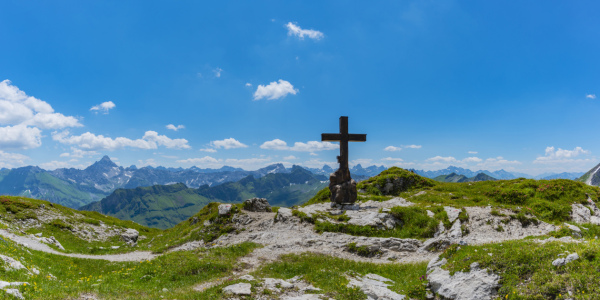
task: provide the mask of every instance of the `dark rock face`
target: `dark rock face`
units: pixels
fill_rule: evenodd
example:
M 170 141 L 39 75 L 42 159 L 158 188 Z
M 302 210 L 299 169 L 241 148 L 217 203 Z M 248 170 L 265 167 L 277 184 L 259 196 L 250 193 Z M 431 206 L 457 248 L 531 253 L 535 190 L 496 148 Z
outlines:
M 252 198 L 244 201 L 243 205 L 245 210 L 256 212 L 271 212 L 272 210 L 270 205 L 267 200 L 268 199 L 262 198 Z
M 331 192 L 331 202 L 338 204 L 353 204 L 357 199 L 357 193 L 356 182 L 350 177 L 350 173 L 348 169 L 345 170 L 339 169 L 330 175 L 330 181 L 329 188 Z

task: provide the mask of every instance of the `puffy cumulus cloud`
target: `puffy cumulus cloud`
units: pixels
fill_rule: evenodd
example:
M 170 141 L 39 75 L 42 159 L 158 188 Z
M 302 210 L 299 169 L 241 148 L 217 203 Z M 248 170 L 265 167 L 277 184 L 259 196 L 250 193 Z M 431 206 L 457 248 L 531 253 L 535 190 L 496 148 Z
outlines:
M 42 134 L 41 130 L 36 127 L 30 127 L 23 125 L 17 125 L 11 126 L 0 127 L 0 147 L 6 149 L 27 149 L 36 148 L 41 146 L 41 140 Z
M 138 160 L 138 164 L 140 167 L 149 166 L 155 167 L 159 165 L 158 162 L 154 161 L 156 160 L 152 158 L 144 160 Z
M 373 160 L 371 159 L 356 159 L 348 162 L 350 166 L 355 166 L 360 164 L 361 165 L 367 165 L 371 164 Z
M 287 160 L 294 160 L 298 158 L 292 155 L 289 156 L 287 156 L 282 159 Z
M 279 99 L 285 97 L 289 94 L 295 95 L 300 91 L 294 88 L 290 82 L 281 79 L 277 82 L 272 82 L 267 85 L 258 85 L 257 89 L 253 96 L 255 101 L 265 98 L 268 100 L 274 100 Z
M 0 167 L 5 168 L 11 168 L 23 166 L 25 163 L 25 161 L 30 159 L 29 157 L 22 154 L 16 153 L 10 153 L 0 150 Z
M 147 141 L 154 142 L 162 146 L 173 149 L 173 148 L 178 149 L 187 149 L 192 148 L 188 145 L 188 141 L 185 139 L 172 139 L 164 135 L 160 135 L 154 131 L 146 131 L 142 139 Z
M 75 147 L 71 147 L 71 153 L 68 153 L 68 152 L 60 154 L 60 157 L 66 157 L 81 158 L 85 156 L 94 156 L 99 155 L 99 153 L 95 151 L 86 151 L 79 149 Z
M 401 147 L 391 146 L 386 146 L 388 147 L 384 148 L 384 151 L 392 151 L 390 152 L 397 151 L 401 151 L 402 149 Z
M 430 158 L 426 159 L 426 161 L 435 162 L 445 162 L 447 163 L 451 162 L 455 162 L 459 161 L 455 158 L 450 156 L 446 157 L 438 156 L 437 156 Z
M 387 158 L 383 158 L 382 161 L 391 161 L 400 162 L 404 161 L 403 159 L 399 158 L 385 157 Z
M 216 153 L 217 151 L 216 149 L 212 148 L 201 148 L 203 149 L 199 149 L 199 151 L 211 153 Z
M 494 169 L 504 168 L 508 167 L 522 164 L 522 163 L 516 160 L 511 161 L 503 158 L 504 157 L 498 156 L 500 157 L 492 158 L 488 158 L 477 164 L 476 166 L 481 167 L 479 168 Z
M 264 142 L 260 147 L 261 149 L 274 150 L 284 150 L 304 152 L 311 152 L 311 155 L 315 155 L 314 152 L 319 151 L 330 150 L 334 150 L 339 149 L 339 145 L 333 143 L 327 142 L 313 141 L 309 141 L 305 143 L 301 142 L 295 142 L 293 147 L 288 146 L 286 142 L 282 140 L 278 139 L 273 140 Z
M 195 165 L 215 164 L 219 163 L 220 160 L 217 159 L 209 156 L 204 156 L 206 157 L 198 158 L 190 158 L 182 160 L 177 160 L 176 162 L 184 164 Z
M 312 152 L 330 150 L 335 150 L 339 149 L 339 145 L 330 142 L 310 141 L 306 143 L 299 142 L 295 142 L 293 147 L 291 147 L 288 149 L 293 151 Z
M 219 159 L 209 156 L 198 158 L 191 158 L 179 160 L 175 161 L 182 164 L 191 165 L 195 165 L 201 167 L 219 168 L 226 165 L 229 166 L 242 168 L 247 170 L 250 169 L 257 169 L 263 167 L 267 164 L 271 162 L 271 158 L 269 157 L 252 158 L 240 159 L 235 159 L 231 158 L 225 159 Z
M 94 134 L 89 132 L 84 133 L 78 136 L 72 135 L 67 130 L 60 132 L 52 132 L 52 139 L 64 144 L 74 145 L 86 151 L 107 150 L 114 150 L 121 149 L 126 147 L 142 149 L 157 149 L 159 145 L 169 148 L 186 149 L 190 148 L 186 139 L 171 139 L 154 131 L 147 131 L 142 138 L 133 140 L 128 138 L 122 137 L 112 138 Z
M 596 99 L 596 95 L 594 94 L 588 94 L 587 93 L 586 98 L 591 99 Z
M 286 142 L 282 140 L 278 139 L 274 139 L 274 140 L 264 142 L 260 147 L 261 149 L 276 150 L 289 150 L 289 148 Z
M 96 105 L 90 108 L 90 111 L 98 112 L 101 111 L 105 114 L 108 114 L 109 110 L 114 108 L 117 106 L 111 101 L 106 101 L 108 102 L 104 102 L 98 105 Z
M 574 159 L 581 155 L 587 155 L 591 154 L 591 151 L 582 149 L 581 147 L 576 147 L 572 150 L 567 150 L 550 146 L 545 149 L 545 155 L 537 157 L 533 162 L 534 163 L 542 164 L 565 163 L 573 162 L 577 161 L 581 161 L 581 159 Z
M 228 138 L 228 139 L 212 141 L 211 140 L 210 144 L 213 148 L 220 149 L 222 148 L 227 150 L 228 149 L 243 148 L 247 148 L 248 146 L 244 144 L 233 138 Z
M 177 126 L 173 124 L 170 124 L 166 125 L 166 128 L 174 131 L 178 131 L 179 129 L 183 129 L 186 127 L 183 125 L 177 125 Z
M 321 32 L 316 30 L 308 29 L 303 29 L 295 23 L 289 22 L 284 26 L 288 29 L 288 35 L 297 37 L 300 39 L 304 39 L 305 36 L 311 39 L 319 40 L 323 38 L 324 34 Z
M 56 113 L 49 103 L 28 95 L 17 87 L 11 84 L 9 80 L 0 81 L 0 124 L 5 126 L 0 128 L 0 147 L 27 149 L 41 146 L 41 130 L 46 129 L 58 129 L 70 127 L 78 127 L 82 126 L 76 118 L 71 116 L 66 116 L 60 113 Z
M 403 149 L 419 149 L 423 147 L 420 145 L 402 145 L 401 147 L 391 146 L 384 148 L 384 151 L 388 151 L 392 152 L 396 151 L 400 151 Z
M 468 157 L 464 159 L 461 161 L 467 163 L 472 162 L 476 162 L 474 163 L 482 162 L 482 159 L 477 157 Z

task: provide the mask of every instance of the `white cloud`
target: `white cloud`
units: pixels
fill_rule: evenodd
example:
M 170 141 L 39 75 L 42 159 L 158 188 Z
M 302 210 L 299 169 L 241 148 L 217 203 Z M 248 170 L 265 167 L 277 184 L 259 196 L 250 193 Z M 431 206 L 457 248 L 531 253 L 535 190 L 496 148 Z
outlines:
M 287 156 L 282 159 L 287 160 L 294 160 L 298 158 L 292 155 L 289 156 Z
M 596 95 L 594 94 L 588 94 L 587 93 L 586 98 L 591 99 L 596 99 Z
M 11 126 L 0 127 L 0 147 L 7 149 L 27 149 L 36 148 L 41 146 L 41 130 L 35 127 L 28 127 L 24 125 L 17 125 Z
M 246 87 L 250 87 L 253 85 L 250 83 L 246 83 L 245 85 Z
M 49 103 L 28 95 L 17 87 L 11 84 L 10 80 L 4 80 L 0 82 L 0 125 L 9 125 L 4 127 L 0 127 L 0 146 L 10 148 L 14 148 L 27 149 L 41 146 L 41 129 L 57 129 L 69 127 L 78 127 L 82 126 L 76 118 L 71 116 L 66 116 L 60 113 L 56 113 Z
M 447 162 L 445 163 L 453 162 L 457 162 L 456 158 L 450 156 L 448 157 L 437 156 L 430 158 L 426 159 L 426 161 L 439 162 Z
M 150 159 L 142 160 L 138 160 L 138 166 L 142 167 L 146 166 L 150 166 L 155 167 L 159 165 L 155 160 L 156 159 L 151 158 Z
M 212 141 L 210 143 L 211 146 L 218 149 L 224 148 L 225 149 L 245 148 L 249 147 L 233 138 L 228 138 L 228 139 Z
M 278 139 L 273 139 L 275 140 L 264 142 L 260 147 L 261 149 L 276 150 L 289 150 L 289 147 L 288 147 L 286 142 L 282 140 Z
M 305 36 L 314 39 L 318 40 L 324 37 L 323 33 L 319 31 L 310 29 L 303 29 L 297 25 L 291 22 L 289 22 L 285 25 L 288 30 L 288 35 L 292 36 L 296 36 L 300 38 L 300 39 L 304 39 Z
M 310 153 L 309 154 L 309 155 L 314 156 L 318 156 L 318 154 L 313 152 L 312 152 Z
M 511 161 L 507 160 L 502 157 L 499 157 L 495 158 L 489 158 L 482 162 L 475 165 L 482 169 L 496 169 L 503 168 L 515 165 L 519 165 L 522 163 L 520 162 L 515 160 Z
M 215 158 L 208 156 L 204 156 L 206 157 L 198 158 L 191 158 L 183 160 L 178 160 L 175 162 L 186 164 L 202 164 L 200 165 L 207 164 L 214 164 L 219 163 L 219 160 Z
M 577 162 L 574 158 L 580 155 L 587 155 L 591 154 L 591 151 L 582 149 L 581 147 L 576 147 L 572 150 L 567 150 L 550 146 L 545 149 L 545 156 L 541 156 L 536 158 L 533 163 L 545 164 L 562 163 Z
M 478 152 L 476 151 L 468 151 L 468 154 L 478 154 Z
M 386 158 L 381 159 L 384 161 L 393 161 L 400 162 L 404 161 L 403 159 L 399 158 L 386 157 Z
M 371 164 L 373 160 L 371 159 L 354 159 L 356 160 L 349 161 L 349 165 L 352 166 L 354 166 L 360 164 L 364 166 L 367 165 L 367 166 Z
M 420 145 L 404 145 L 400 147 L 393 146 L 389 146 L 385 148 L 384 147 L 384 151 L 389 151 L 393 152 L 396 151 L 400 151 L 403 149 L 419 149 L 423 147 Z
M 188 145 L 188 141 L 185 139 L 172 139 L 164 135 L 160 135 L 154 131 L 146 131 L 142 139 L 145 140 L 157 143 L 159 145 L 169 148 L 183 149 L 187 149 L 192 148 Z
M 5 168 L 12 168 L 22 166 L 25 164 L 25 161 L 30 159 L 29 157 L 22 154 L 16 153 L 10 153 L 0 150 L 0 167 Z
M 72 157 L 81 158 L 85 156 L 94 156 L 99 155 L 99 153 L 95 151 L 86 151 L 73 147 L 71 147 L 72 152 L 70 153 L 64 153 L 60 154 L 60 157 Z
M 218 67 L 217 68 L 213 70 L 213 72 L 215 76 L 215 77 L 220 78 L 221 76 L 221 74 L 222 72 L 224 70 Z
M 199 149 L 199 151 L 207 152 L 212 153 L 216 153 L 217 151 L 216 149 L 210 148 L 202 148 L 204 149 Z
M 295 89 L 291 83 L 280 78 L 278 82 L 272 82 L 268 85 L 264 86 L 265 85 L 258 85 L 257 89 L 254 94 L 254 101 L 259 100 L 265 98 L 268 100 L 273 100 L 285 97 L 289 94 L 296 95 L 300 90 Z
M 102 150 L 115 150 L 127 147 L 142 149 L 156 149 L 159 145 L 169 148 L 186 149 L 190 148 L 186 139 L 171 139 L 154 131 L 147 131 L 141 139 L 134 140 L 123 137 L 118 137 L 114 139 L 101 135 L 97 135 L 87 132 L 77 136 L 70 135 L 69 131 L 64 131 L 60 132 L 52 132 L 52 139 L 64 144 L 75 145 L 80 148 L 87 151 Z
M 178 131 L 179 129 L 183 129 L 186 127 L 183 125 L 178 125 L 176 126 L 172 124 L 168 124 L 167 126 L 166 124 L 166 128 L 171 130 Z
M 98 105 L 96 105 L 90 108 L 90 111 L 94 111 L 96 112 L 101 111 L 105 114 L 108 114 L 109 110 L 117 106 L 111 101 L 106 101 L 108 102 L 104 102 Z
M 390 146 L 386 146 L 388 147 L 384 148 L 384 151 L 400 151 L 403 149 L 400 147 Z
M 482 161 L 482 159 L 477 157 L 468 157 L 462 160 L 463 163 L 468 163 L 473 162 L 477 163 Z
M 293 147 L 288 146 L 286 142 L 282 140 L 278 139 L 273 140 L 264 142 L 260 147 L 261 149 L 276 150 L 284 150 L 304 152 L 311 152 L 312 156 L 315 151 L 334 150 L 339 149 L 339 145 L 328 142 L 312 141 L 308 141 L 307 143 L 299 142 L 295 142 Z
M 310 141 L 306 143 L 299 142 L 295 142 L 294 146 L 289 149 L 293 151 L 312 152 L 330 150 L 335 150 L 339 149 L 339 146 L 340 145 L 328 142 L 312 141 Z

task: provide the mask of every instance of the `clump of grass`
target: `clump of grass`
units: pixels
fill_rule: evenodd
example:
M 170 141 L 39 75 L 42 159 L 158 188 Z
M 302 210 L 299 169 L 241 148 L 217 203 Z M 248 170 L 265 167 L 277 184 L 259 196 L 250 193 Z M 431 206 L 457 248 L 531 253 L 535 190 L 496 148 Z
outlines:
M 301 219 L 302 222 L 315 223 L 315 218 L 309 216 L 305 213 L 299 210 L 294 209 L 293 211 L 292 209 L 292 215 L 297 217 Z
M 393 229 L 381 229 L 374 226 L 362 226 L 344 223 L 333 223 L 325 221 L 316 220 L 314 224 L 316 232 L 339 232 L 357 236 L 382 237 L 411 238 L 424 239 L 433 237 L 437 229 L 437 224 L 441 221 L 449 224 L 447 216 L 442 207 L 434 207 L 428 208 L 435 211 L 434 219 L 428 216 L 425 208 L 414 206 L 407 207 L 393 207 L 389 213 L 401 222 Z
M 502 213 L 501 213 L 495 208 L 493 208 L 490 213 L 491 215 L 499 217 L 506 217 L 506 215 Z
M 100 225 L 100 221 L 96 219 L 89 218 L 85 218 L 81 220 L 84 221 L 82 222 L 89 224 L 98 226 Z
M 538 220 L 534 217 L 528 217 L 525 213 L 521 212 L 518 213 L 510 216 L 510 220 L 515 219 L 519 221 L 523 227 L 526 227 L 530 225 L 531 224 L 537 225 L 539 224 L 539 220 Z
M 346 245 L 347 250 L 352 253 L 355 253 L 360 256 L 367 257 L 371 257 L 376 256 L 381 254 L 382 252 L 377 249 L 372 249 L 369 247 L 365 245 L 361 246 L 357 246 L 356 243 L 350 243 Z
M 48 224 L 55 227 L 59 229 L 73 230 L 73 226 L 60 219 L 54 219 Z

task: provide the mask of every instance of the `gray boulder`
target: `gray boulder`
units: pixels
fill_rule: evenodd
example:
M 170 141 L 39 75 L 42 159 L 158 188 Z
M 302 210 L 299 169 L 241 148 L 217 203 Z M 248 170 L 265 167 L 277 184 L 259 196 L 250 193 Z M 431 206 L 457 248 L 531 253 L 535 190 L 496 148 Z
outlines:
M 362 292 L 366 294 L 368 300 L 402 300 L 406 298 L 406 296 L 397 293 L 388 289 L 388 286 L 392 285 L 394 282 L 391 280 L 376 274 L 368 274 L 364 277 L 350 278 L 347 287 L 356 287 L 360 288 Z
M 220 204 L 218 207 L 219 215 L 222 216 L 226 215 L 230 212 L 232 208 L 232 204 Z
M 400 224 L 400 221 L 390 214 L 386 213 L 379 213 L 376 211 L 367 211 L 369 212 L 361 211 L 346 211 L 346 215 L 351 218 L 349 219 L 348 224 L 363 226 L 375 226 L 381 229 L 392 229 L 398 224 Z
M 0 253 L 0 261 L 4 261 L 3 262 L 8 265 L 4 267 L 7 271 L 11 270 L 15 270 L 26 269 L 26 267 L 20 262 L 8 256 L 2 255 Z
M 429 263 L 427 272 L 428 274 L 429 286 L 432 292 L 436 293 L 445 299 L 464 300 L 484 300 L 493 299 L 497 295 L 497 291 L 500 286 L 499 282 L 500 276 L 479 268 L 479 264 L 475 262 L 470 265 L 471 270 L 468 272 L 456 272 L 451 276 L 449 271 L 440 267 L 446 262 L 440 261 L 438 257 L 433 260 Z
M 445 206 L 444 205 L 444 210 L 445 210 L 448 216 L 450 222 L 453 223 L 459 216 L 461 212 L 461 210 L 453 207 Z
M 136 245 L 138 240 L 139 234 L 139 233 L 137 230 L 129 228 L 125 232 L 121 233 L 120 237 L 123 241 L 132 246 Z
M 251 295 L 251 284 L 249 283 L 240 283 L 232 285 L 223 288 L 222 292 L 225 294 L 242 295 Z
M 276 221 L 280 222 L 284 222 L 288 220 L 292 217 L 292 210 L 288 208 L 282 208 L 284 207 L 280 208 L 279 209 L 277 213 L 276 220 Z
M 243 206 L 245 210 L 255 212 L 272 212 L 272 211 L 271 207 L 266 198 L 252 198 L 244 201 Z
M 581 204 L 572 204 L 572 208 L 571 215 L 572 221 L 578 223 L 589 223 L 591 218 L 591 213 L 589 209 L 585 206 Z

